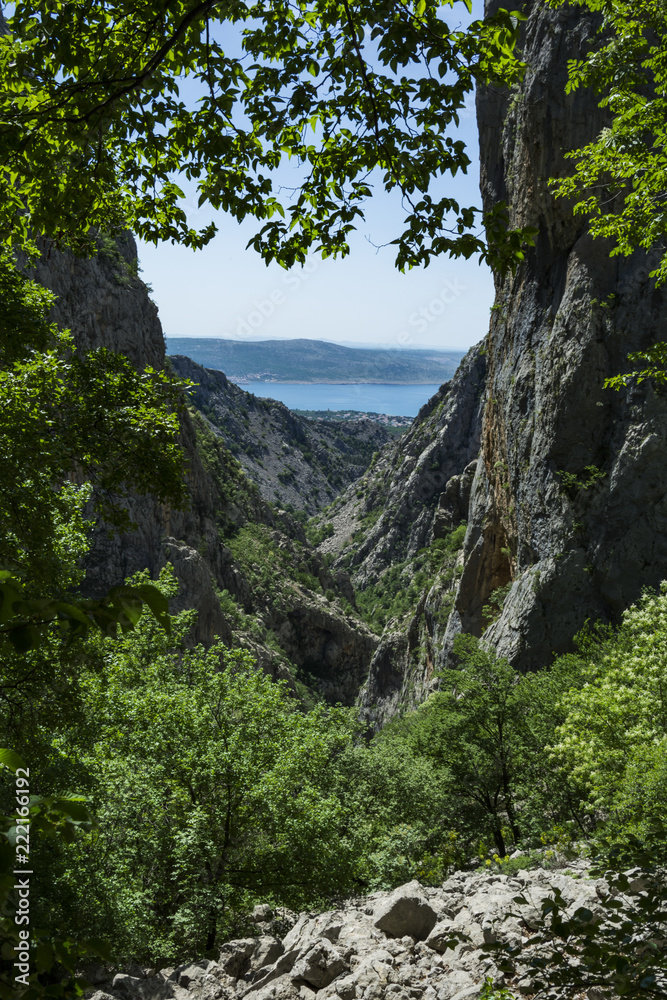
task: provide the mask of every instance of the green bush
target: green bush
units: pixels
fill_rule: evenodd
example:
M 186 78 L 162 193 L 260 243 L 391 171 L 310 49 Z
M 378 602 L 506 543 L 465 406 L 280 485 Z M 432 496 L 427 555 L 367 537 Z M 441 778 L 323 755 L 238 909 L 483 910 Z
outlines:
M 116 959 L 130 956 L 155 963 L 174 962 L 209 951 L 238 925 L 238 916 L 260 899 L 296 908 L 313 906 L 355 886 L 355 850 L 336 790 L 336 759 L 353 738 L 357 725 L 351 712 L 320 707 L 304 713 L 285 685 L 276 683 L 255 667 L 248 654 L 214 645 L 209 651 L 178 649 L 149 620 L 115 644 L 106 639 L 88 645 L 87 655 L 92 668 L 83 685 L 83 724 L 74 729 L 57 725 L 52 744 L 52 781 L 73 782 L 88 794 L 97 822 L 95 830 L 58 851 L 44 847 L 36 862 L 49 884 L 44 890 L 56 922 L 63 922 L 80 938 L 99 936 L 110 942 Z M 193 616 L 185 614 L 174 622 L 175 639 L 183 639 Z

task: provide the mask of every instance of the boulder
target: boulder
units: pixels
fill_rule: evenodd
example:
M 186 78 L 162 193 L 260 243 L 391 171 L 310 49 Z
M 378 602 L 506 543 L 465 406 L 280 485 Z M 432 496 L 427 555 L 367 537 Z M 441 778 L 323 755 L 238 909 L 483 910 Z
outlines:
M 446 952 L 450 947 L 450 942 L 458 943 L 459 938 L 455 931 L 455 926 L 453 921 L 449 919 L 445 919 L 438 922 L 429 934 L 426 940 L 426 944 L 431 948 L 441 954 Z
M 303 981 L 317 990 L 324 988 L 340 975 L 348 968 L 346 963 L 339 953 L 325 937 L 307 951 L 305 955 L 297 961 L 293 968 L 291 977 L 293 982 Z
M 250 971 L 255 972 L 265 967 L 273 964 L 284 952 L 284 947 L 281 941 L 277 938 L 270 935 L 263 935 L 256 939 L 255 947 L 250 960 Z
M 249 917 L 249 921 L 257 923 L 267 922 L 273 919 L 274 914 L 272 908 L 267 904 L 260 904 L 254 907 Z
M 112 983 L 112 989 L 119 992 L 133 994 L 138 993 L 143 982 L 143 978 L 131 976 L 125 973 L 119 973 L 114 976 Z
M 255 982 L 247 992 L 245 996 L 252 994 L 255 1000 L 255 994 L 264 993 L 264 989 L 275 980 L 285 977 L 285 981 L 288 982 L 286 976 L 293 968 L 299 954 L 298 949 L 293 949 L 282 954 L 275 963 L 265 971 L 263 975 Z
M 222 945 L 218 961 L 220 966 L 232 977 L 237 978 L 249 971 L 251 961 L 257 942 L 256 937 L 229 941 Z
M 171 977 L 177 981 L 178 985 L 186 989 L 190 988 L 203 978 L 208 972 L 210 967 L 217 967 L 216 964 L 208 960 L 202 960 L 178 968 L 174 972 Z
M 408 935 L 419 940 L 426 939 L 437 922 L 437 915 L 424 896 L 421 885 L 415 880 L 391 892 L 388 897 L 377 904 L 373 912 L 373 922 L 376 927 L 392 937 L 402 937 Z

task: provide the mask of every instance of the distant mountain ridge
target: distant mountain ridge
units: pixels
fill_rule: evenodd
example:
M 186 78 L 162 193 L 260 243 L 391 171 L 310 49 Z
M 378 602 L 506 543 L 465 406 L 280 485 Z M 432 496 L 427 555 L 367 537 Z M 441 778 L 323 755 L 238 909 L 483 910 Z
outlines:
M 203 338 L 170 338 L 166 340 L 168 355 L 185 355 L 204 367 L 220 370 L 235 381 L 264 383 L 277 382 L 346 384 L 363 383 L 392 384 L 425 384 L 442 383 L 452 378 L 465 352 L 450 351 L 399 349 L 366 349 L 345 347 L 338 344 L 310 339 L 246 342 L 225 339 Z

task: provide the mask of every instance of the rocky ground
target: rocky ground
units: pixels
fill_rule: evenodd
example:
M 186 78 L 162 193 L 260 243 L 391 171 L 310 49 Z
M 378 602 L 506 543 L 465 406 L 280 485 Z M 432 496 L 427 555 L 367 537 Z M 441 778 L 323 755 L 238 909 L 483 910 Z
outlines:
M 343 904 L 339 909 L 319 914 L 301 914 L 282 938 L 275 935 L 276 923 L 268 906 L 257 907 L 253 914 L 257 935 L 223 944 L 217 961 L 203 959 L 174 969 L 150 970 L 134 967 L 113 976 L 98 970 L 93 1000 L 296 1000 L 380 1000 L 461 1000 L 478 996 L 489 976 L 496 986 L 507 985 L 513 992 L 531 996 L 537 991 L 532 961 L 543 944 L 536 944 L 535 934 L 545 923 L 541 904 L 559 890 L 569 918 L 582 906 L 595 915 L 606 892 L 605 882 L 588 878 L 580 861 L 567 870 L 551 871 L 539 869 L 509 875 L 490 873 L 455 873 L 439 888 L 422 887 L 416 880 L 389 893 L 381 892 Z M 514 974 L 505 974 L 498 968 L 498 943 L 518 950 Z

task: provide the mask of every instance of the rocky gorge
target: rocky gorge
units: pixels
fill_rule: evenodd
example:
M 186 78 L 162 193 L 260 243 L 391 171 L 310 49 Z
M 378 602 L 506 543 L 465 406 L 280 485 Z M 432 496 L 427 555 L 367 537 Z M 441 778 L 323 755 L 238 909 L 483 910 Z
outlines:
M 407 622 L 393 623 L 376 652 L 361 699 L 369 716 L 382 722 L 402 705 L 418 703 L 430 689 L 435 669 L 451 662 L 455 636 L 468 633 L 481 638 L 521 670 L 534 670 L 572 648 L 572 638 L 588 619 L 614 623 L 646 586 L 656 586 L 665 575 L 667 490 L 662 456 L 667 424 L 667 404 L 663 391 L 648 381 L 617 392 L 604 388 L 605 379 L 628 370 L 627 355 L 666 337 L 667 302 L 649 277 L 653 262 L 642 252 L 628 258 L 610 256 L 610 244 L 589 237 L 585 221 L 551 194 L 547 180 L 568 170 L 564 153 L 589 141 L 605 123 L 593 91 L 565 95 L 567 60 L 583 52 L 594 36 L 595 22 L 591 14 L 530 1 L 524 7 L 523 50 L 528 72 L 512 92 L 481 87 L 476 105 L 481 145 L 482 193 L 486 208 L 505 199 L 512 223 L 534 225 L 540 235 L 514 275 L 498 280 L 488 336 L 447 387 L 441 420 L 430 406 L 421 412 L 405 442 L 387 449 L 362 482 L 342 495 L 333 508 L 336 535 L 323 545 L 339 565 L 347 565 L 357 588 L 364 589 L 384 571 L 393 538 L 400 538 L 401 558 L 435 542 L 447 526 L 468 525 L 453 580 L 448 566 L 424 587 Z M 384 510 L 375 528 L 363 529 L 363 519 L 379 505 Z M 348 560 L 354 531 L 360 529 Z
M 511 93 L 481 87 L 477 98 L 485 205 L 506 199 L 514 224 L 532 224 L 540 231 L 535 246 L 514 275 L 498 281 L 488 337 L 464 359 L 457 373 L 421 411 L 406 435 L 389 442 L 381 426 L 367 421 L 357 426 L 308 421 L 247 394 L 218 374 L 175 356 L 174 369 L 196 383 L 182 428 L 192 500 L 189 511 L 162 511 L 144 499 L 131 505 L 136 531 L 119 540 L 99 531 L 88 569 L 89 586 L 96 593 L 142 568 L 154 575 L 170 560 L 182 585 L 177 607 L 198 607 L 197 639 L 241 641 L 281 674 L 303 670 L 349 704 L 356 699 L 374 725 L 422 701 L 433 687 L 435 670 L 450 662 L 454 638 L 464 632 L 480 637 L 522 670 L 537 668 L 571 647 L 572 637 L 587 619 L 614 622 L 645 586 L 656 586 L 665 571 L 665 490 L 661 445 L 667 423 L 665 396 L 648 381 L 617 393 L 603 387 L 605 379 L 625 369 L 627 352 L 643 348 L 665 335 L 665 293 L 652 287 L 647 257 L 609 258 L 609 247 L 587 236 L 586 225 L 548 191 L 548 175 L 565 171 L 564 152 L 596 133 L 603 121 L 593 93 L 564 94 L 566 55 L 583 51 L 595 29 L 589 15 L 527 3 L 522 45 L 528 72 Z M 46 252 L 33 274 L 58 295 L 53 318 L 72 329 L 81 348 L 104 346 L 124 352 L 138 367 L 165 365 L 164 343 L 156 311 L 136 273 L 136 255 L 129 235 L 118 243 L 106 242 L 92 261 Z M 224 542 L 225 534 L 247 524 L 261 525 L 269 546 L 278 546 L 298 568 L 288 603 L 258 592 L 252 569 Z M 284 507 L 317 515 L 310 538 Z M 393 615 L 396 594 L 415 578 L 409 605 Z M 243 615 L 260 616 L 252 636 Z M 238 608 L 220 605 L 223 590 Z M 347 678 L 341 687 L 334 678 L 339 669 Z
M 626 355 L 666 336 L 666 293 L 654 288 L 646 255 L 616 259 L 548 189 L 548 177 L 566 171 L 565 151 L 595 135 L 605 120 L 593 94 L 564 94 L 566 66 L 591 40 L 595 22 L 588 14 L 527 0 L 521 41 L 528 72 L 512 91 L 480 87 L 477 101 L 485 207 L 506 200 L 512 223 L 536 226 L 537 241 L 515 273 L 497 280 L 490 330 L 399 439 L 367 421 L 341 427 L 301 419 L 281 404 L 251 398 L 220 373 L 180 356 L 171 359 L 174 372 L 196 384 L 184 392 L 180 426 L 191 504 L 179 511 L 136 496 L 128 505 L 134 529 L 116 536 L 98 524 L 87 560 L 86 592 L 96 596 L 145 569 L 153 579 L 168 566 L 180 587 L 170 610 L 196 609 L 198 619 L 188 642 L 248 650 L 263 673 L 285 682 L 296 705 L 347 705 L 365 722 L 363 741 L 423 703 L 439 688 L 438 671 L 458 664 L 453 645 L 460 635 L 474 636 L 525 676 L 572 649 L 573 637 L 588 619 L 613 624 L 645 588 L 659 585 L 667 563 L 667 481 L 663 457 L 667 420 L 667 396 L 648 381 L 617 393 L 603 387 L 605 380 L 626 368 Z M 584 909 L 598 925 L 609 919 L 604 904 L 614 893 L 604 880 L 589 878 L 585 862 L 552 871 L 545 868 L 454 872 L 437 884 L 409 883 L 391 891 L 338 900 L 336 909 L 298 914 L 262 905 L 247 915 L 244 934 L 175 968 L 91 969 L 95 1000 L 297 1000 L 377 1000 L 462 1000 L 483 994 L 486 981 L 533 998 L 554 955 L 547 933 L 550 900 L 558 893 L 568 920 Z M 73 330 L 79 350 L 101 347 L 122 352 L 139 368 L 167 365 L 158 313 L 137 273 L 136 248 L 130 235 L 100 243 L 96 257 L 86 260 L 47 248 L 31 273 L 58 296 L 51 318 Z M 561 994 L 603 1000 L 605 986 L 591 980 L 584 991 Z M 512 951 L 510 969 L 497 947 Z

